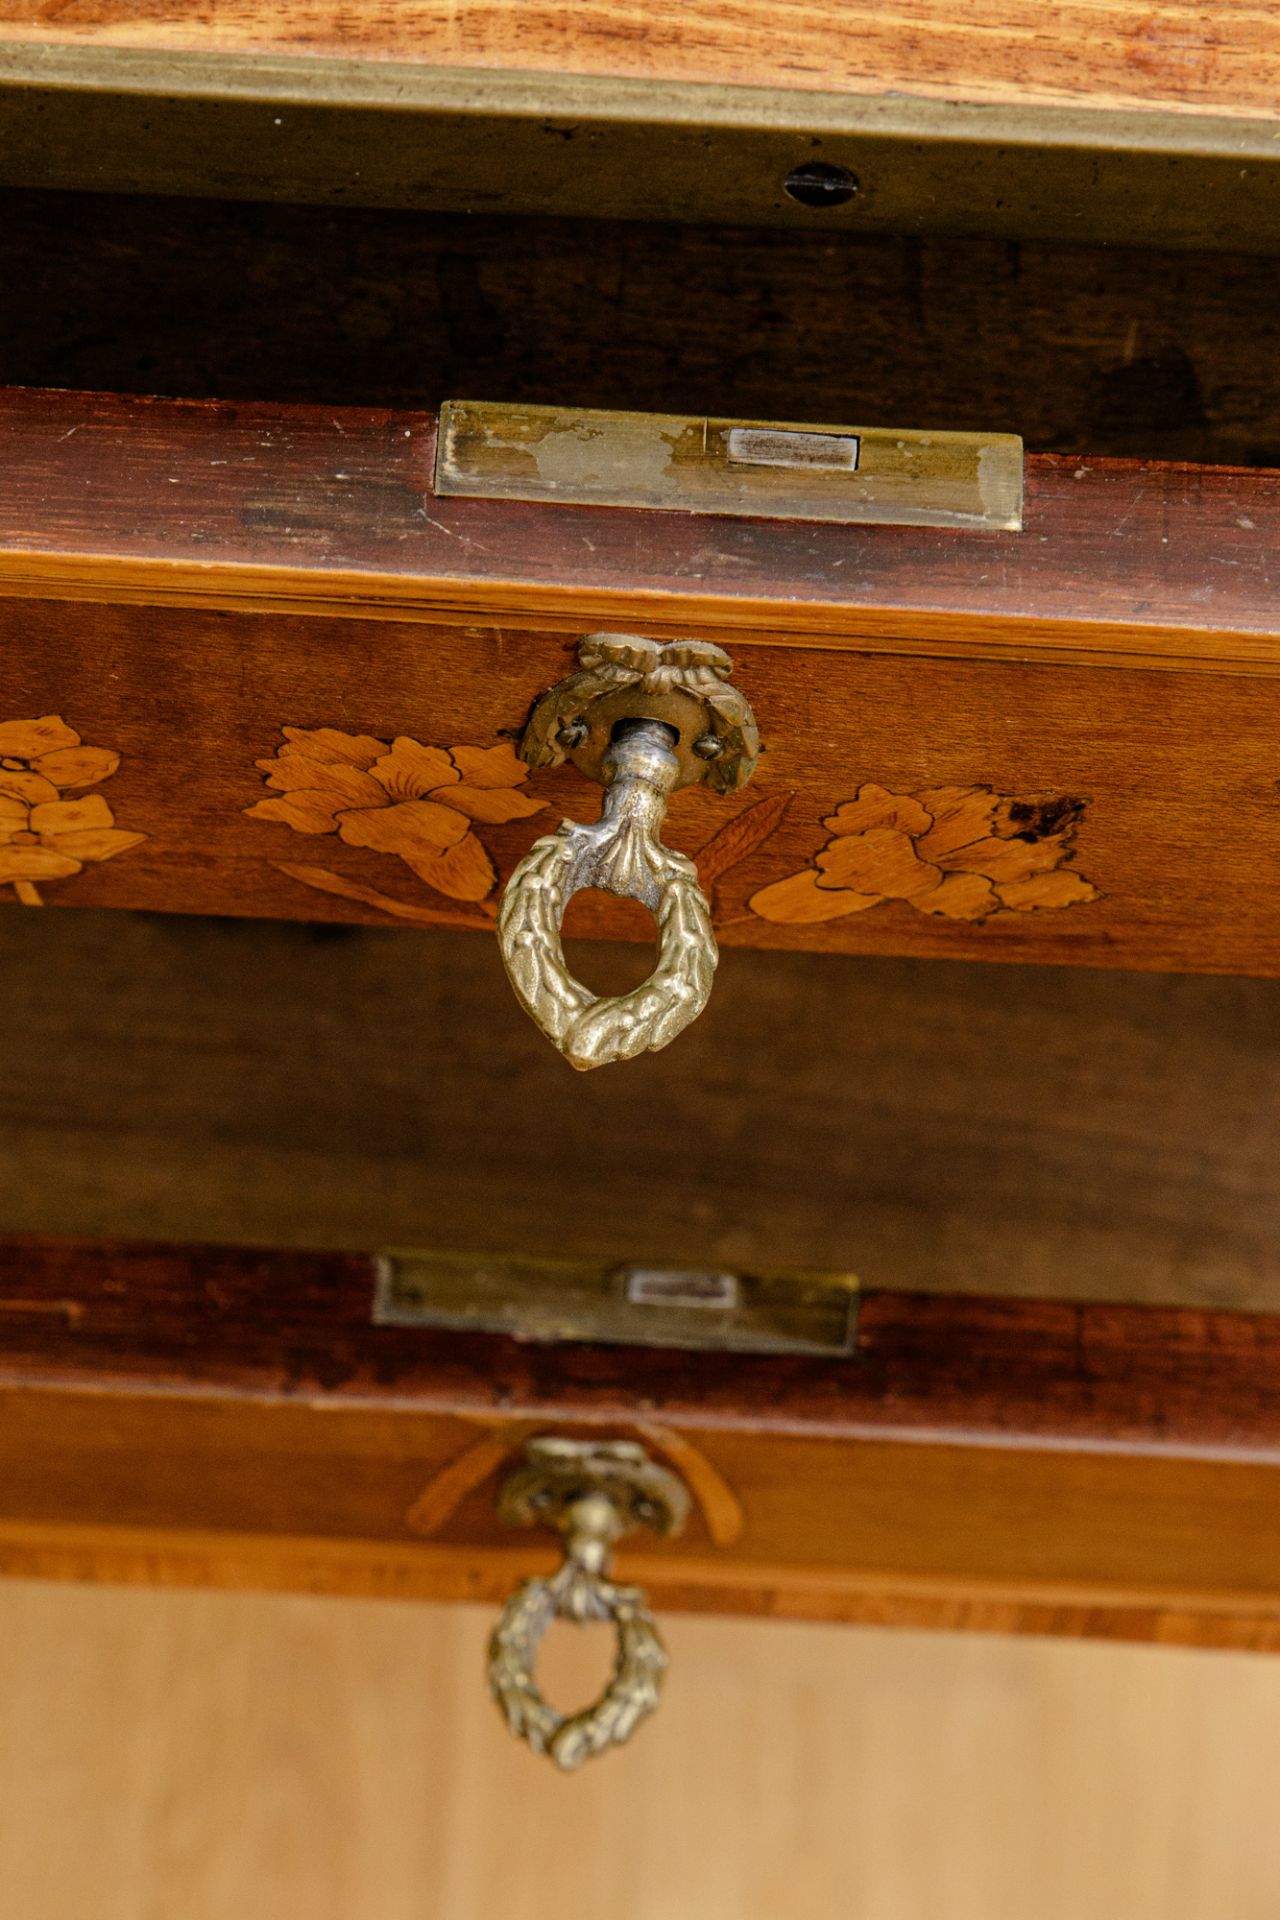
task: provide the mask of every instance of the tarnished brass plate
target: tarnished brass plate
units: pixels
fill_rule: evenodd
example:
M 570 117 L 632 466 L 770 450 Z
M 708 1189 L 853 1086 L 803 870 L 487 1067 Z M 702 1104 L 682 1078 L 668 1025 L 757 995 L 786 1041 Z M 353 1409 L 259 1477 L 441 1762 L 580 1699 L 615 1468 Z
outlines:
M 1020 530 L 1022 510 L 1022 441 L 1015 435 L 908 431 L 461 401 L 449 401 L 441 409 L 435 476 L 436 494 L 803 520 Z
M 852 1274 L 781 1269 L 753 1272 L 663 1267 L 641 1263 L 606 1267 L 588 1262 L 435 1251 L 391 1250 L 379 1255 L 374 1317 L 377 1324 L 494 1332 L 536 1342 L 573 1341 L 754 1352 L 837 1354 L 850 1351 L 854 1339 L 858 1284 Z

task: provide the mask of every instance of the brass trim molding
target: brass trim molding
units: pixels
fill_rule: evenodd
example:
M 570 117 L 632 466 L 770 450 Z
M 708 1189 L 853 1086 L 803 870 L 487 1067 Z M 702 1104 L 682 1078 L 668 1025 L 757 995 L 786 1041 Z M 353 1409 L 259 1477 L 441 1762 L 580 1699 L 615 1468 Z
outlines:
M 510 214 L 632 218 L 791 227 L 829 233 L 920 231 L 1263 253 L 1280 250 L 1280 150 L 1274 120 L 1191 111 L 979 105 L 927 99 L 407 65 L 8 42 L 0 45 L 0 184 Z M 798 165 L 836 166 L 854 177 L 855 191 L 818 207 L 790 197 L 784 183 Z

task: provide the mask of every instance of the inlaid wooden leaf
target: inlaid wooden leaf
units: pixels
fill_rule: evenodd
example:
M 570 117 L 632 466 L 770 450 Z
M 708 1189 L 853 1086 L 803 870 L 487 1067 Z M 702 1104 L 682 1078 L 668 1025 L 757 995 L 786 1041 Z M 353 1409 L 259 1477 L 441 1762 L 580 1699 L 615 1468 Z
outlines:
M 696 856 L 699 879 L 704 888 L 711 888 L 733 868 L 763 845 L 781 823 L 793 796 L 789 792 L 769 796 L 738 812 L 717 831 Z

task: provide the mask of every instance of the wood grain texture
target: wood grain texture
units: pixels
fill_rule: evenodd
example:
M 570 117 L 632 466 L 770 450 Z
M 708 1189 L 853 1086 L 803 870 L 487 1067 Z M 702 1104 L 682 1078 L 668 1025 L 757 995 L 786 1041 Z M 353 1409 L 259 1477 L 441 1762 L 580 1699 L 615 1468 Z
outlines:
M 1280 474 L 1136 462 L 1029 458 L 1024 532 L 1016 534 L 727 521 L 690 513 L 638 520 L 619 510 L 440 498 L 431 493 L 435 416 L 417 413 L 138 401 L 115 396 L 10 390 L 0 400 L 9 463 L 0 497 L 0 594 L 52 593 L 231 609 L 306 608 L 354 617 L 516 622 L 538 617 L 563 631 L 595 618 L 733 633 L 736 645 L 798 644 L 963 654 L 1143 659 L 1185 666 L 1274 668 L 1277 659 L 1272 554 L 1280 518 Z
M 1254 259 L 1179 252 L 892 236 L 798 234 L 596 220 L 502 219 L 45 191 L 6 194 L 0 232 L 0 378 L 12 385 L 416 410 L 467 393 L 520 401 L 799 420 L 811 417 L 1018 432 L 1033 451 L 1280 467 L 1280 312 L 1272 271 Z
M 1273 1323 L 1242 1317 L 868 1298 L 857 1353 L 841 1364 L 514 1343 L 369 1326 L 370 1263 L 342 1258 L 27 1242 L 4 1247 L 0 1413 L 0 1506 L 10 1571 L 136 1572 L 149 1558 L 166 1578 L 209 1578 L 428 1595 L 487 1594 L 547 1557 L 542 1542 L 505 1537 L 493 1515 L 498 1449 L 474 1487 L 461 1480 L 422 1542 L 423 1495 L 474 1443 L 496 1435 L 511 1459 L 531 1431 L 634 1433 L 658 1452 L 697 1450 L 742 1508 L 741 1532 L 730 1541 L 700 1505 L 680 1542 L 633 1548 L 625 1565 L 670 1604 L 833 1617 L 893 1617 L 900 1602 L 977 1626 L 998 1618 L 1041 1630 L 1061 1612 L 1065 1631 L 1087 1631 L 1095 1608 L 1108 1635 L 1170 1634 L 1209 1644 L 1277 1644 L 1280 1582 L 1273 1516 L 1280 1497 L 1280 1338 Z
M 673 1662 L 661 1712 L 627 1752 L 565 1784 L 510 1740 L 479 1688 L 488 1610 L 221 1595 L 107 1593 L 14 1584 L 0 1592 L 0 1682 L 7 1705 L 0 1735 L 0 1869 L 15 1909 L 37 1920 L 147 1920 L 158 1913 L 196 1920 L 420 1920 L 425 1911 L 460 1920 L 547 1920 L 588 1911 L 603 1920 L 777 1920 L 828 1920 L 837 1911 L 879 1920 L 930 1920 L 944 1899 L 949 1920 L 1020 1920 L 1031 1885 L 1043 1920 L 1119 1911 L 1129 1920 L 1269 1920 L 1280 1855 L 1269 1803 L 1280 1744 L 1280 1666 L 1231 1656 L 674 1619 L 664 1623 Z M 595 1647 L 553 1643 L 546 1657 L 558 1691 L 575 1700 L 596 1684 Z
M 667 1619 L 683 1614 L 901 1629 L 1256 1653 L 1280 1653 L 1280 1615 L 1269 1602 L 1260 1609 L 1201 1589 L 1170 1599 L 1140 1585 L 1125 1591 L 1053 1581 L 919 1576 L 874 1570 L 864 1577 L 799 1566 L 744 1570 L 717 1559 L 685 1558 L 678 1568 L 632 1555 L 628 1577 L 644 1581 Z M 551 1571 L 553 1562 L 537 1548 L 342 1542 L 311 1536 L 75 1522 L 44 1523 L 0 1520 L 0 1579 L 136 1588 L 309 1595 L 421 1603 L 484 1604 L 493 1615 L 518 1580 Z
M 20 897 L 84 904 L 490 927 L 498 884 L 559 807 L 594 812 L 595 789 L 562 773 L 521 782 L 510 752 L 534 696 L 574 667 L 574 638 L 594 625 L 702 633 L 730 641 L 770 750 L 745 806 L 772 806 L 777 829 L 721 878 L 714 906 L 725 944 L 1271 974 L 1280 966 L 1280 905 L 1269 875 L 1280 844 L 1269 743 L 1280 698 L 1269 553 L 1280 522 L 1280 482 L 1272 473 L 1037 462 L 1025 535 L 951 535 L 896 528 L 808 527 L 430 497 L 431 419 L 12 393 L 0 526 L 6 764 L 12 773 L 2 871 Z M 674 844 L 696 854 L 734 820 L 701 788 L 682 798 L 671 819 Z M 107 798 L 54 760 L 80 744 L 118 758 Z M 500 747 L 481 783 L 503 788 L 440 813 L 465 757 Z M 348 766 L 307 780 L 323 793 L 301 809 L 288 796 L 303 777 L 291 753 Z M 613 902 L 584 913 L 580 931 L 617 935 L 635 926 Z M 428 814 L 383 812 L 391 802 L 428 802 Z M 47 737 L 23 729 L 49 715 Z
M 1199 13 L 1174 3 L 1141 8 L 1129 0 L 1080 0 L 1056 9 L 1039 0 L 1014 22 L 993 0 L 924 0 L 910 8 L 836 5 L 836 0 L 743 0 L 732 8 L 702 0 L 677 8 L 668 0 L 640 16 L 612 0 L 563 11 L 538 0 L 469 0 L 461 7 L 425 0 L 390 8 L 376 0 L 311 0 L 285 10 L 250 0 L 219 8 L 216 18 L 193 0 L 166 0 L 142 7 L 136 0 L 6 0 L 0 15 L 2 37 L 25 44 L 73 43 L 179 52 L 317 56 L 454 67 L 569 72 L 630 78 L 882 94 L 893 92 L 990 103 L 1035 102 L 1269 114 L 1280 69 L 1280 34 L 1270 10 L 1249 0 L 1223 0 Z
M 497 1336 L 371 1324 L 375 1261 L 367 1255 L 13 1237 L 0 1240 L 0 1386 L 223 1395 L 484 1419 L 588 1422 L 633 1420 L 638 1407 L 655 1423 L 749 1433 L 1127 1453 L 1147 1457 L 1251 1461 L 1280 1467 L 1280 1316 L 870 1291 L 860 1297 L 855 1351 L 846 1359 L 524 1343 Z
M 745 851 L 715 886 L 716 931 L 723 945 L 1271 974 L 1280 966 L 1280 900 L 1270 878 L 1280 836 L 1269 742 L 1280 719 L 1278 677 L 911 658 L 907 655 L 744 647 L 736 676 L 761 721 L 768 752 L 753 788 L 731 803 L 699 788 L 679 797 L 668 820 L 671 843 L 714 864 L 721 831 Z M 534 695 L 573 669 L 576 648 L 568 637 L 506 626 L 452 627 L 18 599 L 0 602 L 11 785 L 3 877 L 39 882 L 45 903 L 492 929 L 498 885 L 558 816 L 596 817 L 598 790 L 569 771 L 524 774 L 509 749 Z M 480 813 L 397 813 L 391 804 L 442 806 L 460 777 L 442 750 L 466 754 L 498 748 L 504 799 L 461 801 Z M 79 779 L 22 729 L 42 715 L 50 738 L 120 759 L 88 789 L 45 779 Z M 589 896 L 571 924 L 578 934 L 643 938 L 644 919 L 602 896 Z M 367 771 L 375 762 L 394 785 L 397 738 L 434 753 L 394 796 Z M 919 895 L 938 858 L 981 895 Z M 332 740 L 362 763 L 343 776 L 311 771 Z M 436 855 L 465 831 L 471 864 L 447 867 Z M 773 831 L 753 846 L 746 815 L 759 806 Z M 99 844 L 76 836 L 98 826 L 136 838 Z M 280 788 L 301 781 L 320 796 L 302 807 Z M 1011 886 L 993 895 L 988 871 Z
M 1280 990 L 1271 982 L 902 961 L 727 953 L 711 1011 L 676 1048 L 631 1064 L 628 1126 L 619 1128 L 610 1077 L 572 1075 L 513 1004 L 494 943 L 469 936 L 123 914 L 10 912 L 0 921 L 0 1226 L 13 1231 L 321 1246 L 439 1245 L 716 1266 L 798 1264 L 859 1272 L 867 1286 L 1280 1311 L 1274 1168 L 1280 1149 Z M 643 960 L 632 948 L 574 948 L 580 974 L 606 992 L 626 989 Z

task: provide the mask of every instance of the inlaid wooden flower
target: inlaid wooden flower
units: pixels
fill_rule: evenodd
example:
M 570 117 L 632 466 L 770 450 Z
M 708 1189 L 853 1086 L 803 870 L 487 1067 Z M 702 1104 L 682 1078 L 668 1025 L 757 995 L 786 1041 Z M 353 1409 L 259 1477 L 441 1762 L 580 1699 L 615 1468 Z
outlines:
M 457 902 L 478 903 L 486 900 L 498 882 L 495 867 L 474 829 L 478 825 L 499 825 L 543 811 L 544 803 L 521 791 L 530 771 L 507 742 L 488 748 L 464 745 L 447 749 L 400 735 L 391 742 L 328 728 L 284 727 L 284 742 L 271 757 L 255 763 L 278 796 L 261 800 L 244 810 L 253 818 L 283 824 L 306 836 L 336 834 L 345 844 L 398 858 L 432 889 Z M 414 908 L 321 868 L 290 867 L 286 870 L 309 885 L 368 901 L 405 917 L 414 917 Z
M 1094 885 L 1062 864 L 1074 858 L 1073 841 L 1086 803 L 1073 798 L 1031 800 L 999 795 L 986 786 L 946 787 L 908 795 L 865 784 L 855 797 L 822 822 L 832 836 L 810 866 L 757 892 L 748 903 L 751 911 L 771 922 L 801 925 L 828 921 L 873 908 L 888 900 L 901 900 L 920 912 L 976 923 L 1002 911 L 1023 912 L 1071 907 L 1100 897 Z
M 142 843 L 146 835 L 117 828 L 110 806 L 100 794 L 64 797 L 101 783 L 115 772 L 121 760 L 117 751 L 82 744 L 81 737 L 56 714 L 0 723 L 0 886 L 11 885 L 18 900 L 27 905 L 43 904 L 37 885 L 78 875 L 85 865 L 106 860 Z

